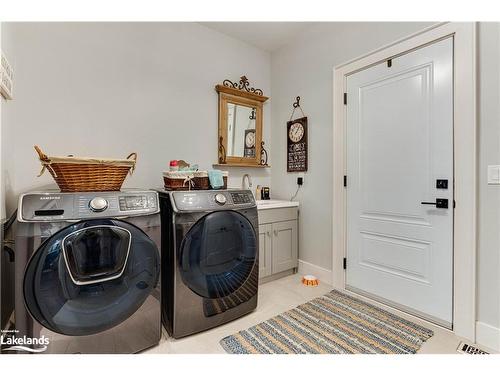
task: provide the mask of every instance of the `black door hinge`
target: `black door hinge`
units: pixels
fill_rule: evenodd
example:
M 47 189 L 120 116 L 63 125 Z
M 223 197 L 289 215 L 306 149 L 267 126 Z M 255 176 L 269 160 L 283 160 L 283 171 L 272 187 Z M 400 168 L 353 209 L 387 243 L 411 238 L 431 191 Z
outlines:
M 347 259 L 345 256 L 343 259 L 343 269 L 346 270 L 347 268 Z
M 456 208 L 456 202 L 457 201 L 453 200 L 453 208 Z
M 388 68 L 392 67 L 392 59 L 388 59 L 387 62 L 387 67 L 390 67 Z
M 344 93 L 343 99 L 344 105 L 347 105 L 347 93 Z
M 347 177 L 345 174 L 343 178 L 343 183 L 344 187 L 347 187 Z

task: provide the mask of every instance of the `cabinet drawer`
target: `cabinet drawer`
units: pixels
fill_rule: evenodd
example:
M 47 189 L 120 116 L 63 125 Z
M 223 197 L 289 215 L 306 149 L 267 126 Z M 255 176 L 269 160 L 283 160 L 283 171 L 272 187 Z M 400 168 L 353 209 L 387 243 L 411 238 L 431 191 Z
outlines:
M 281 208 L 258 210 L 258 216 L 259 224 L 264 224 L 283 221 L 297 220 L 298 216 L 298 209 L 295 207 L 288 207 L 286 208 Z

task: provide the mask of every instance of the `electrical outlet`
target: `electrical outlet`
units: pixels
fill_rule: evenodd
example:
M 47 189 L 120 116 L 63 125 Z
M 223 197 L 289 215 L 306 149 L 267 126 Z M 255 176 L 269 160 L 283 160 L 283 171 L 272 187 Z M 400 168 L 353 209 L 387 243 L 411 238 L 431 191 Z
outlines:
M 297 180 L 297 185 L 299 185 L 299 186 L 303 185 L 303 177 L 298 177 Z

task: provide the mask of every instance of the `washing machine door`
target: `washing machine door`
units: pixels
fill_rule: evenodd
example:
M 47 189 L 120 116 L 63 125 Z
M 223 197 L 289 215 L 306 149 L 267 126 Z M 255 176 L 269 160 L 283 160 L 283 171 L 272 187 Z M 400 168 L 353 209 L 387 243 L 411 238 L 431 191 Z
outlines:
M 132 315 L 144 302 L 158 282 L 160 268 L 158 250 L 155 244 L 143 231 L 131 224 L 117 220 L 87 220 L 68 226 L 55 234 L 43 243 L 30 260 L 26 269 L 24 281 L 24 293 L 26 305 L 34 319 L 50 330 L 65 335 L 76 336 L 96 334 L 118 325 Z
M 196 222 L 184 236 L 179 251 L 179 271 L 183 281 L 192 291 L 205 298 L 222 298 L 230 295 L 244 285 L 256 263 L 258 251 L 257 239 L 255 231 L 247 218 L 236 211 L 219 211 L 208 214 Z

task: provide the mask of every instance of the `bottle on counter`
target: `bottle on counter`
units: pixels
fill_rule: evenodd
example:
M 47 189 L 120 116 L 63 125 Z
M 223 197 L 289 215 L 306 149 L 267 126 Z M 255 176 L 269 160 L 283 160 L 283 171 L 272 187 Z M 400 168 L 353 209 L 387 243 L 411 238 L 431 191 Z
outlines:
M 261 200 L 261 185 L 257 185 L 255 195 L 256 200 Z

